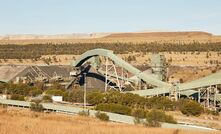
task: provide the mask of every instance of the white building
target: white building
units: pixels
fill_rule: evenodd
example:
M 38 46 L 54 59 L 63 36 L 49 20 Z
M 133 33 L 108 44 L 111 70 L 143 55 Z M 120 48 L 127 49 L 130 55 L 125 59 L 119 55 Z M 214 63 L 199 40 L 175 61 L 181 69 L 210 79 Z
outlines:
M 54 102 L 62 102 L 63 101 L 63 97 L 61 96 L 52 96 L 53 103 Z

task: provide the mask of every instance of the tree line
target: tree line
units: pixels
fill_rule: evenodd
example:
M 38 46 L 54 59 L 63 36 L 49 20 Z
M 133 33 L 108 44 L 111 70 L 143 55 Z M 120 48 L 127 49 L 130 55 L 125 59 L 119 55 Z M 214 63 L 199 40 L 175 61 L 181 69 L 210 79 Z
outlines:
M 87 103 L 94 105 L 96 110 L 98 110 L 117 113 L 127 115 L 132 115 L 137 112 L 133 110 L 140 110 L 144 113 L 150 109 L 157 109 L 161 110 L 166 111 L 180 110 L 183 114 L 196 116 L 201 114 L 203 112 L 203 108 L 197 102 L 190 100 L 181 100 L 177 102 L 171 100 L 167 97 L 149 97 L 151 98 L 142 97 L 138 95 L 130 93 L 121 93 L 117 91 L 102 92 L 98 90 L 92 90 L 87 92 Z M 19 100 L 25 100 L 25 98 L 30 98 L 35 97 L 39 95 L 43 95 L 44 93 L 43 101 L 52 101 L 50 97 L 54 95 L 63 96 L 64 101 L 72 102 L 83 103 L 84 93 L 82 89 L 78 88 L 71 90 L 65 90 L 62 86 L 55 82 L 52 87 L 44 87 L 40 84 L 33 86 L 26 85 L 21 83 L 17 84 L 7 83 L 0 83 L 0 94 L 6 94 L 11 95 L 10 99 Z
M 221 51 L 221 42 L 211 43 L 203 43 L 195 42 L 187 44 L 181 43 L 176 43 L 178 44 L 172 43 L 161 43 L 154 42 L 150 43 L 98 43 L 73 43 L 51 44 L 52 43 L 44 44 L 40 44 L 18 45 L 10 44 L 4 45 L 0 45 L 0 59 L 32 59 L 36 60 L 42 56 L 43 55 L 57 55 L 68 54 L 79 55 L 89 50 L 97 48 L 102 48 L 112 50 L 117 54 L 125 54 L 131 52 L 144 52 L 142 53 L 151 52 L 196 52 L 217 51 Z

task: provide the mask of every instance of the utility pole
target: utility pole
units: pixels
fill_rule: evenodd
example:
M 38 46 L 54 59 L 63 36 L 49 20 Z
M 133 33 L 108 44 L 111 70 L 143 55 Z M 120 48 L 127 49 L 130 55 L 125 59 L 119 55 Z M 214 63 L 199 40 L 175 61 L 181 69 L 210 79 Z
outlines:
M 202 102 L 200 101 L 201 99 L 201 88 L 199 88 L 198 91 L 198 103 Z
M 86 109 L 86 72 L 82 73 L 84 74 L 84 109 Z
M 108 79 L 107 81 L 108 74 L 107 76 L 108 70 L 108 57 L 106 57 L 105 61 L 106 59 L 105 63 L 106 61 L 105 65 L 106 63 L 105 70 L 105 92 L 107 92 L 107 88 L 108 84 L 107 86 Z

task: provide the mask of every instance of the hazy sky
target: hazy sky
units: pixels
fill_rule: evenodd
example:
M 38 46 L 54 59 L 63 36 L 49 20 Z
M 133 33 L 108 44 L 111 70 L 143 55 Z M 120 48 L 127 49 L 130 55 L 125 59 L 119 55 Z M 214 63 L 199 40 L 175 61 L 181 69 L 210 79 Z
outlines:
M 153 31 L 179 31 L 198 30 L 211 32 L 215 34 L 221 34 L 221 0 L 0 0 L 0 35 L 11 34 L 51 34 L 74 33 L 108 32 L 123 32 L 144 31 L 148 30 Z

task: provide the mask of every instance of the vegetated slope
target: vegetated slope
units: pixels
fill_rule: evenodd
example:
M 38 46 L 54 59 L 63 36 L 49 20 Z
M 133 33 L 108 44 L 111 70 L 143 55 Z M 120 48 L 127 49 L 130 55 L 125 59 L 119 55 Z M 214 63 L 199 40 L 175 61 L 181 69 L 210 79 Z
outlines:
M 199 43 L 197 42 L 189 44 L 182 44 L 166 43 L 162 44 L 158 43 L 154 42 L 156 43 L 142 43 L 138 44 L 130 43 L 79 43 L 69 44 L 65 43 L 61 44 L 41 44 L 19 45 L 0 45 L 0 59 L 32 59 L 39 58 L 43 55 L 56 55 L 69 54 L 80 55 L 85 52 L 92 49 L 98 48 L 102 48 L 112 50 L 117 54 L 121 54 L 131 52 L 145 52 L 143 53 L 150 52 L 192 52 L 199 51 L 197 52 L 217 51 L 221 51 L 221 42 L 215 43 Z
M 215 36 L 209 33 L 205 32 L 198 32 L 195 31 L 191 32 L 145 32 L 117 33 L 103 33 L 81 34 L 75 34 L 53 35 L 18 35 L 0 36 L 0 45 L 15 44 L 19 45 L 34 44 L 45 44 L 49 43 L 53 44 L 72 43 L 114 43 L 118 42 L 129 43 L 141 43 L 145 42 L 148 43 L 152 42 L 167 43 L 191 43 L 195 41 L 203 43 L 210 42 L 221 42 L 221 37 L 219 36 Z
M 31 112 L 27 110 L 12 110 L 0 109 L 0 126 L 1 134 L 12 134 L 16 133 L 21 134 L 64 134 L 62 133 L 69 134 L 123 134 L 127 133 L 128 134 L 154 134 L 158 133 L 167 134 L 209 134 L 209 132 L 194 131 L 182 130 L 172 129 L 152 128 L 148 128 L 143 126 L 135 125 L 131 125 L 115 123 L 103 122 L 98 120 L 94 118 L 85 117 L 69 115 L 50 114 L 38 113 Z M 213 132 L 215 134 L 217 134 L 221 132 Z

